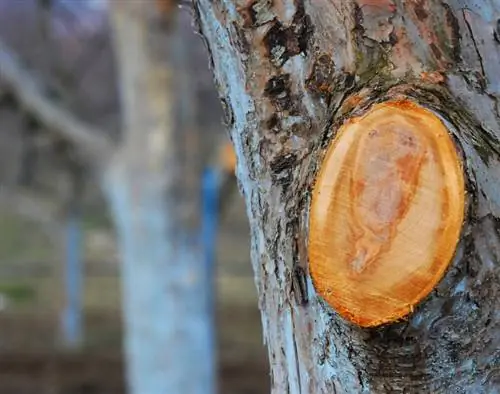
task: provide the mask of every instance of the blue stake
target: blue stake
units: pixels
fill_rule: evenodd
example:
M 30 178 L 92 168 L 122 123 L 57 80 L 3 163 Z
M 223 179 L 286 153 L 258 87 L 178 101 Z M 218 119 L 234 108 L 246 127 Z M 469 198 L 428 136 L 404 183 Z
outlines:
M 201 231 L 202 243 L 202 248 L 204 256 L 204 264 L 205 280 L 207 293 L 205 296 L 208 317 L 211 321 L 210 346 L 213 351 L 214 357 L 207 361 L 213 363 L 212 367 L 214 372 L 212 376 L 216 376 L 216 361 L 215 319 L 216 309 L 215 305 L 216 293 L 215 276 L 216 270 L 215 266 L 216 260 L 218 217 L 218 202 L 219 182 L 220 176 L 218 170 L 213 168 L 207 168 L 203 174 L 202 187 L 202 227 Z M 214 392 L 216 392 L 216 382 L 213 382 Z
M 74 207 L 69 211 L 66 234 L 66 260 L 65 283 L 66 303 L 62 318 L 62 324 L 64 345 L 69 348 L 76 348 L 80 346 L 83 337 L 82 320 L 82 240 L 81 219 L 79 210 Z

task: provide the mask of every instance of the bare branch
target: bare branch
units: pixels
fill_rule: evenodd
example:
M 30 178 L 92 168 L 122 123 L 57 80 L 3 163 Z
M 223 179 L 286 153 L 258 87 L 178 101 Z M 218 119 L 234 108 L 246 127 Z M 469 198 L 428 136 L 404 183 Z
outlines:
M 63 138 L 76 147 L 78 151 L 91 158 L 107 158 L 113 147 L 113 141 L 108 138 L 105 131 L 97 129 L 82 122 L 45 94 L 43 88 L 10 50 L 0 40 L 0 79 L 25 108 L 38 118 L 45 127 L 56 132 Z

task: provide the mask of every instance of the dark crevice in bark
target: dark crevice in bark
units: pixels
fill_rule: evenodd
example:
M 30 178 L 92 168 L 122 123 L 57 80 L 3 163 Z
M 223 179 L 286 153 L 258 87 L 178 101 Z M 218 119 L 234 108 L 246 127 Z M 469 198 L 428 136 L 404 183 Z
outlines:
M 500 44 L 500 20 L 499 18 L 496 22 L 496 24 L 495 29 L 493 35 L 494 33 L 494 37 L 496 41 L 496 42 Z
M 251 0 L 244 6 L 239 8 L 238 10 L 243 19 L 243 26 L 248 28 L 251 27 L 255 28 L 256 27 L 261 26 L 272 21 L 276 17 L 271 11 L 273 0 Z
M 287 111 L 291 115 L 297 114 L 297 99 L 292 96 L 291 91 L 291 83 L 289 74 L 281 74 L 272 77 L 268 80 L 264 89 L 264 95 L 267 96 L 275 107 L 276 111 L 281 112 Z
M 451 30 L 450 34 L 451 50 L 451 57 L 457 65 L 461 62 L 461 55 L 460 38 L 461 40 L 460 28 L 458 20 L 450 6 L 445 3 L 441 3 L 444 10 L 446 24 Z
M 303 268 L 296 263 L 294 263 L 292 282 L 292 291 L 298 306 L 304 306 L 308 303 L 309 299 L 307 283 L 306 278 L 306 273 Z
M 301 376 L 300 369 L 300 362 L 301 364 L 300 354 L 297 347 L 298 346 L 296 341 L 293 342 L 295 361 L 296 359 L 295 372 L 296 374 L 299 378 L 297 382 L 299 392 L 301 393 L 302 391 L 302 383 L 300 377 Z M 293 306 L 292 306 L 290 310 L 291 315 L 292 332 L 296 332 L 295 319 L 293 315 L 295 314 Z
M 301 53 L 307 53 L 308 43 L 312 34 L 312 26 L 308 17 L 305 13 L 303 1 L 298 1 L 296 6 L 297 10 L 290 26 L 284 26 L 278 19 L 274 20 L 273 25 L 268 31 L 263 40 L 269 57 L 271 62 L 275 67 L 280 68 L 288 59 Z
M 231 37 L 235 45 L 238 49 L 242 56 L 248 58 L 251 52 L 250 44 L 247 39 L 245 34 L 245 30 L 239 29 L 237 24 L 234 21 L 231 26 Z
M 220 98 L 221 102 L 221 106 L 223 111 L 223 120 L 225 127 L 226 125 L 226 130 L 230 129 L 230 127 L 232 127 L 234 123 L 234 115 L 233 110 L 231 105 L 229 105 L 224 97 Z
M 485 70 L 482 56 L 477 44 L 472 28 L 468 20 L 466 15 L 467 9 L 463 9 L 462 12 L 463 19 L 466 25 L 472 41 L 476 53 L 480 64 L 481 70 L 482 83 L 481 84 L 482 90 L 485 91 L 486 85 L 486 74 Z
M 280 120 L 277 114 L 275 113 L 273 113 L 266 121 L 265 123 L 265 127 L 269 130 L 278 132 L 279 130 L 279 124 Z
M 423 5 L 424 4 L 424 0 L 417 0 L 415 6 L 415 12 L 417 17 L 420 21 L 424 21 L 428 16 L 429 15 L 427 11 L 425 9 Z

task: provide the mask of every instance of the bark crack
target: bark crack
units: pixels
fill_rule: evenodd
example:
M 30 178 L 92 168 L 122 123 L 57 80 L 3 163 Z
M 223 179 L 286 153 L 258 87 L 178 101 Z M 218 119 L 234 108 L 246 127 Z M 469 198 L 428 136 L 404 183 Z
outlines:
M 300 367 L 299 362 L 300 364 L 299 356 L 296 339 L 294 337 L 293 341 L 294 355 L 295 365 L 297 377 L 297 382 L 299 390 L 299 393 L 302 393 L 301 380 Z M 293 305 L 290 304 L 291 323 L 292 327 L 292 332 L 296 334 L 295 319 L 295 313 Z
M 468 31 L 471 37 L 472 42 L 480 64 L 481 72 L 484 81 L 486 82 L 486 73 L 482 56 L 479 49 L 478 45 L 474 36 L 474 33 L 472 27 L 469 22 L 467 16 L 466 12 L 469 11 L 467 8 L 463 8 L 462 11 L 463 18 Z

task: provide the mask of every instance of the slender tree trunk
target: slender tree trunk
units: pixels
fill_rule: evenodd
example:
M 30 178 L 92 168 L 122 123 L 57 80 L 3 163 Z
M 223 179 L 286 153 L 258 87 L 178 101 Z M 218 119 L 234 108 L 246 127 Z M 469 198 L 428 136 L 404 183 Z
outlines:
M 500 318 L 498 301 L 500 294 L 500 100 L 500 1 L 436 0 L 282 0 L 268 1 L 194 0 L 195 14 L 207 45 L 238 159 L 237 175 L 246 200 L 252 235 L 252 257 L 260 300 L 264 335 L 269 350 L 273 393 L 497 393 L 500 386 Z M 365 114 L 374 104 L 404 98 L 429 109 L 443 120 L 452 137 L 461 160 L 467 191 L 464 223 L 455 255 L 444 277 L 433 290 L 403 321 L 367 329 L 347 322 L 316 293 L 308 274 L 308 220 L 312 189 L 324 155 L 339 127 L 352 117 Z
M 169 59 L 171 36 L 168 32 L 175 20 L 171 14 L 167 21 L 155 13 L 154 3 L 115 1 L 112 5 L 112 17 L 118 61 L 121 68 L 121 90 L 125 123 L 122 145 L 113 159 L 105 175 L 105 187 L 113 212 L 119 237 L 122 260 L 122 285 L 125 328 L 125 344 L 130 392 L 140 394 L 184 393 L 189 394 L 211 393 L 214 386 L 214 373 L 211 320 L 207 313 L 207 284 L 200 255 L 191 235 L 186 233 L 181 214 L 176 208 L 182 181 L 182 168 L 178 159 L 180 144 L 174 132 L 174 109 L 177 96 L 174 90 L 174 72 Z

